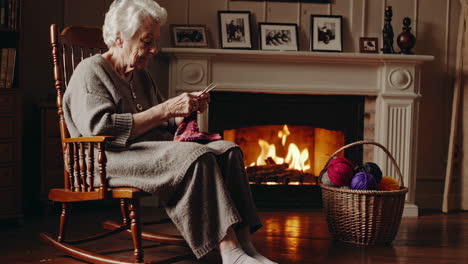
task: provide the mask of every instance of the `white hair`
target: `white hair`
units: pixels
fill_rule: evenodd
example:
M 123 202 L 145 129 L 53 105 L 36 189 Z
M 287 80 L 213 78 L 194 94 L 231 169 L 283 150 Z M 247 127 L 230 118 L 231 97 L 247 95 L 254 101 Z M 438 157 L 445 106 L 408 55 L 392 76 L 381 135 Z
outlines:
M 124 40 L 128 40 L 131 39 L 146 18 L 151 18 L 162 25 L 166 23 L 167 17 L 167 11 L 156 2 L 153 0 L 114 0 L 105 16 L 103 28 L 103 37 L 104 41 L 109 48 L 115 45 L 116 38 L 119 37 Z

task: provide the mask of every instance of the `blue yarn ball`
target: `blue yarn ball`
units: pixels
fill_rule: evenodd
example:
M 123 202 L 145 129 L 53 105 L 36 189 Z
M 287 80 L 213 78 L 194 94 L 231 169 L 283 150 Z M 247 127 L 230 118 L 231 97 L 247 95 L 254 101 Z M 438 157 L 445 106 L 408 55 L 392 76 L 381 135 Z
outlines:
M 356 174 L 355 174 L 351 181 L 350 188 L 356 190 L 375 190 L 377 184 L 375 179 L 373 175 L 369 173 L 365 172 L 360 172 Z

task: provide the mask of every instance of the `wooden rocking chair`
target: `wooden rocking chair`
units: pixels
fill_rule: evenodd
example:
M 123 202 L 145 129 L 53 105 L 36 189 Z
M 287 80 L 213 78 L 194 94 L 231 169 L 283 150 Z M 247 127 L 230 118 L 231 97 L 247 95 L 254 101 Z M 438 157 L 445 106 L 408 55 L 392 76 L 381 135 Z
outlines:
M 142 232 L 141 225 L 167 223 L 171 220 L 166 219 L 150 223 L 140 223 L 139 199 L 150 194 L 136 188 L 109 188 L 106 179 L 106 164 L 105 143 L 113 138 L 109 136 L 102 136 L 70 138 L 63 115 L 62 102 L 63 94 L 74 69 L 81 60 L 92 55 L 106 51 L 107 47 L 103 41 L 101 28 L 69 26 L 60 33 L 60 42 L 56 24 L 50 26 L 50 33 L 54 71 L 55 88 L 57 93 L 57 104 L 64 161 L 65 165 L 64 174 L 64 188 L 49 190 L 49 200 L 62 203 L 59 231 L 57 239 L 46 233 L 41 233 L 41 239 L 70 256 L 87 262 L 100 264 L 105 263 L 171 263 L 194 257 L 190 252 L 186 254 L 151 262 L 144 262 L 142 243 L 142 239 L 153 241 L 162 244 L 188 246 L 183 238 L 179 236 Z M 122 223 L 107 221 L 103 224 L 104 228 L 112 230 L 104 233 L 78 240 L 72 241 L 66 240 L 66 225 L 72 203 L 86 201 L 104 200 L 107 199 L 120 199 L 120 204 L 122 216 Z M 90 252 L 74 246 L 78 244 L 104 238 L 121 232 L 129 233 L 133 240 L 133 253 L 134 261 L 127 261 L 114 258 L 104 255 Z M 96 151 L 98 168 L 101 185 L 93 187 L 95 156 Z

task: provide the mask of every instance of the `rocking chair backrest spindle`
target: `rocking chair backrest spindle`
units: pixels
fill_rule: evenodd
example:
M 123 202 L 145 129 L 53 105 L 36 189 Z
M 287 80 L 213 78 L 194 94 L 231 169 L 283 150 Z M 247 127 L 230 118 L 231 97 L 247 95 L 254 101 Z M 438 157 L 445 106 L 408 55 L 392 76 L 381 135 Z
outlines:
M 94 178 L 94 151 L 97 146 L 98 152 L 99 175 L 101 178 L 101 185 L 99 188 L 104 194 L 107 188 L 105 181 L 105 167 L 101 165 L 105 163 L 106 158 L 103 148 L 103 138 L 88 138 L 88 142 L 76 142 L 71 139 L 64 119 L 62 102 L 64 93 L 73 72 L 76 67 L 82 60 L 95 54 L 105 52 L 107 49 L 102 37 L 102 32 L 100 28 L 94 27 L 68 26 L 59 35 L 57 27 L 54 23 L 50 28 L 51 36 L 52 53 L 54 68 L 54 75 L 55 87 L 57 95 L 56 102 L 59 118 L 59 125 L 62 143 L 64 161 L 65 165 L 64 176 L 64 187 L 70 191 L 85 192 L 93 192 L 97 189 L 93 186 Z

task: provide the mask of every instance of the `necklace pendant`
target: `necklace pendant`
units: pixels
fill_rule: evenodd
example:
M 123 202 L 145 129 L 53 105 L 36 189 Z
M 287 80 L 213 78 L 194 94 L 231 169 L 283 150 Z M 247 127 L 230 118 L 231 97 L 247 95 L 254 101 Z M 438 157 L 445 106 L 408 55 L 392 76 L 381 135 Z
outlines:
M 142 111 L 143 109 L 143 107 L 138 103 L 137 102 L 136 106 L 139 111 Z

